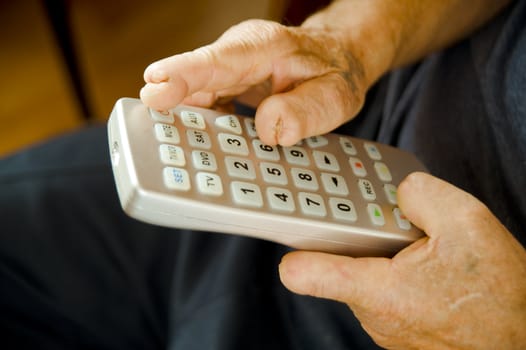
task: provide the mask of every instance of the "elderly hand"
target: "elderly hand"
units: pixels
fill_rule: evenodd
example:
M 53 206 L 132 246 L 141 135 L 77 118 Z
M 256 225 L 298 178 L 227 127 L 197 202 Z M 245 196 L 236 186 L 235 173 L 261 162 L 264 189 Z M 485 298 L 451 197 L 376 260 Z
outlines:
M 427 233 L 427 237 L 416 242 L 391 259 L 375 258 L 354 258 L 309 252 L 293 252 L 283 258 L 280 268 L 281 281 L 293 292 L 337 300 L 347 304 L 351 308 L 366 330 L 379 345 L 392 349 L 526 349 L 526 251 L 481 202 L 455 187 L 429 175 L 414 172 L 399 187 L 399 205 L 408 218 Z
M 151 64 L 144 73 L 146 84 L 141 91 L 141 98 L 145 104 L 159 110 L 166 110 L 180 103 L 184 103 L 202 106 L 211 106 L 239 95 L 250 96 L 254 106 L 259 104 L 256 114 L 256 126 L 260 139 L 267 144 L 293 145 L 302 138 L 329 132 L 354 116 L 362 106 L 366 90 L 370 85 L 361 62 L 356 57 L 342 48 L 340 41 L 327 31 L 321 29 L 284 26 L 274 22 L 261 20 L 249 20 L 231 28 L 212 44 L 189 52 L 173 56 Z

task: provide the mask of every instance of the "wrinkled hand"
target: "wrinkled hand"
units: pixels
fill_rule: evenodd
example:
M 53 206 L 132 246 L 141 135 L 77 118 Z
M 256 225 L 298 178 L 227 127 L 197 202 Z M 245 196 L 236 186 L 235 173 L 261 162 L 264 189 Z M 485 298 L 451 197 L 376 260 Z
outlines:
M 392 259 L 374 258 L 352 258 L 312 252 L 293 252 L 284 257 L 280 266 L 281 279 L 288 288 L 298 293 L 333 299 L 346 303 L 360 320 L 364 328 L 380 346 L 396 349 L 526 349 L 526 251 L 480 201 L 455 187 L 429 175 L 416 173 L 409 176 L 399 187 L 399 206 L 409 218 L 429 235 L 403 250 Z
M 208 107 L 228 100 L 238 95 L 258 106 L 256 114 L 256 126 L 260 139 L 267 144 L 291 145 L 303 138 L 328 132 L 352 118 L 362 106 L 366 90 L 370 84 L 366 79 L 363 66 L 353 55 L 343 50 L 339 41 L 332 33 L 319 29 L 296 27 L 287 27 L 274 22 L 261 20 L 249 20 L 229 29 L 213 44 L 185 53 L 173 56 L 151 64 L 144 73 L 146 84 L 141 91 L 141 98 L 144 103 L 158 110 L 166 110 L 182 103 Z

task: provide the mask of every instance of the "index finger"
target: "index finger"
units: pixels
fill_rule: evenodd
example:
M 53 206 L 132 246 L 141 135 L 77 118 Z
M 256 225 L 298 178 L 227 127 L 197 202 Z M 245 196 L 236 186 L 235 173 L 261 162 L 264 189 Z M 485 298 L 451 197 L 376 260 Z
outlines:
M 174 107 L 185 98 L 197 92 L 204 92 L 227 91 L 235 88 L 238 93 L 239 86 L 251 86 L 267 80 L 272 74 L 272 67 L 273 57 L 282 50 L 279 46 L 282 41 L 272 39 L 281 27 L 278 23 L 255 20 L 245 22 L 230 29 L 214 43 L 186 53 L 176 55 L 156 62 L 147 67 L 144 74 L 146 84 L 141 91 L 141 97 L 144 103 L 155 109 L 162 110 Z

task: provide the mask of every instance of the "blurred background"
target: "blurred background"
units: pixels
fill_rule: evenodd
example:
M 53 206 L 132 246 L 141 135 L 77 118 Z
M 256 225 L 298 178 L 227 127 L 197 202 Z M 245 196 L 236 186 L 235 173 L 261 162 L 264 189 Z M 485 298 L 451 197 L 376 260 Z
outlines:
M 158 59 L 195 48 L 213 41 L 225 30 L 232 25 L 248 18 L 265 18 L 298 25 L 305 15 L 325 1 L 287 0 L 194 0 L 190 1 L 174 0 L 125 0 L 113 1 L 91 0 L 24 0 L 16 1 L 0 0 L 0 79 L 0 157 L 59 134 L 81 127 L 87 123 L 103 122 L 107 119 L 116 100 L 122 96 L 136 97 L 143 84 L 142 73 L 148 64 Z

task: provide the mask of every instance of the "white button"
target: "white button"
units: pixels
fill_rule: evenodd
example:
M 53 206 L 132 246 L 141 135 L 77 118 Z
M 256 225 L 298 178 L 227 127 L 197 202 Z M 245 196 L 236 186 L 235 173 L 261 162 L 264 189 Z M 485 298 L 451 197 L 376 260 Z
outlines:
M 169 143 L 178 144 L 180 141 L 180 137 L 177 129 L 175 126 L 167 124 L 156 123 L 154 127 L 156 137 L 158 141 L 165 143 Z
M 223 152 L 232 154 L 236 154 L 246 156 L 249 154 L 249 150 L 246 141 L 243 137 L 235 135 L 230 134 L 220 133 L 218 136 L 220 146 Z
M 295 206 L 292 194 L 289 190 L 273 187 L 268 187 L 267 190 L 267 198 L 269 202 L 271 208 L 277 210 L 291 213 L 295 211 Z
M 260 168 L 261 174 L 265 182 L 275 184 L 286 185 L 288 182 L 284 167 L 278 164 L 274 163 L 260 162 Z
M 247 179 L 256 179 L 256 172 L 252 161 L 248 159 L 244 158 L 234 157 L 225 157 L 225 164 L 227 168 L 227 171 L 230 176 L 235 177 Z
M 374 162 L 374 167 L 379 178 L 381 180 L 385 182 L 391 182 L 392 180 L 392 176 L 389 169 L 385 163 L 379 162 Z
M 346 137 L 340 137 L 339 141 L 342 149 L 346 154 L 351 155 L 356 155 L 357 153 L 357 151 L 354 145 L 350 139 Z
M 196 169 L 213 171 L 217 171 L 217 163 L 216 158 L 214 154 L 210 152 L 202 150 L 196 150 L 192 152 L 193 165 Z
M 300 192 L 298 195 L 299 203 L 302 212 L 307 215 L 321 217 L 325 217 L 327 213 L 325 205 L 321 196 L 316 194 Z
M 169 165 L 180 166 L 184 166 L 186 162 L 184 152 L 182 148 L 177 146 L 163 144 L 159 146 L 160 153 L 160 157 L 163 163 Z
M 206 195 L 219 196 L 223 194 L 223 189 L 221 179 L 217 174 L 201 172 L 197 174 L 196 179 L 198 190 L 202 193 Z
M 363 177 L 367 175 L 367 171 L 363 163 L 360 159 L 353 157 L 349 157 L 349 163 L 354 174 L 359 177 Z
M 204 118 L 200 113 L 193 111 L 188 110 L 184 110 L 180 112 L 180 116 L 182 121 L 185 126 L 191 128 L 200 129 L 202 130 L 206 128 L 206 126 Z
M 329 206 L 333 215 L 337 219 L 339 219 L 347 221 L 354 222 L 357 220 L 357 214 L 353 202 L 347 199 L 339 198 L 335 198 L 333 197 L 329 199 Z
M 254 118 L 245 117 L 244 120 L 246 130 L 249 136 L 254 137 L 258 136 L 257 135 L 256 127 L 255 126 L 255 122 Z
M 411 228 L 411 224 L 410 222 L 401 211 L 399 208 L 394 208 L 393 211 L 394 217 L 395 215 L 395 220 L 399 228 L 405 230 L 410 230 Z
M 377 226 L 381 226 L 385 225 L 385 219 L 382 210 L 378 204 L 373 203 L 369 203 L 367 207 L 367 211 L 370 219 L 373 224 Z
M 291 164 L 304 166 L 308 166 L 310 163 L 307 153 L 304 148 L 297 146 L 293 146 L 291 147 L 284 147 L 283 150 L 286 160 Z
M 163 171 L 163 175 L 165 186 L 171 189 L 182 191 L 187 191 L 191 188 L 190 183 L 189 176 L 187 171 L 183 169 L 170 167 L 166 167 Z
M 254 139 L 252 143 L 257 157 L 261 159 L 273 161 L 277 161 L 280 159 L 280 155 L 276 147 L 275 147 L 268 145 L 263 144 L 259 139 Z
M 199 148 L 210 149 L 211 147 L 211 141 L 209 135 L 205 131 L 199 130 L 187 130 L 187 137 L 189 144 L 193 147 Z
M 394 185 L 390 184 L 385 184 L 383 187 L 387 200 L 392 204 L 397 204 L 397 189 Z
M 323 136 L 313 136 L 308 138 L 307 137 L 306 141 L 309 147 L 314 148 L 326 146 L 329 143 L 327 138 Z
M 334 171 L 336 172 L 340 170 L 340 167 L 338 162 L 336 158 L 333 154 L 327 152 L 323 152 L 315 150 L 314 152 L 313 150 L 313 156 L 316 166 L 320 169 L 330 171 Z
M 163 112 L 163 113 L 156 111 L 152 109 L 149 109 L 151 118 L 156 121 L 164 123 L 170 123 L 170 124 L 174 122 L 174 117 L 172 112 L 171 111 Z
M 382 156 L 376 145 L 366 142 L 365 144 L 364 142 L 364 147 L 369 157 L 374 160 L 381 160 L 382 158 Z
M 231 183 L 231 189 L 233 198 L 236 203 L 244 206 L 255 207 L 263 207 L 263 201 L 260 189 L 257 185 L 249 183 L 239 182 L 235 181 Z
M 239 120 L 236 116 L 232 115 L 224 115 L 226 116 L 221 116 L 216 118 L 215 121 L 216 126 L 227 131 L 232 132 L 239 135 L 242 133 L 242 129 Z
M 348 195 L 349 191 L 346 183 L 343 177 L 339 175 L 326 173 L 321 173 L 321 180 L 324 188 L 327 193 L 344 196 Z
M 373 187 L 372 183 L 369 181 L 364 179 L 360 179 L 358 182 L 358 186 L 362 195 L 364 199 L 368 200 L 372 200 L 371 201 L 376 199 L 376 194 Z
M 299 188 L 315 191 L 318 190 L 319 186 L 315 174 L 311 171 L 306 169 L 292 168 L 291 173 L 295 186 Z

